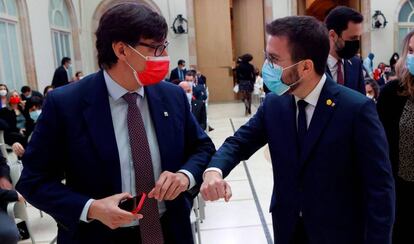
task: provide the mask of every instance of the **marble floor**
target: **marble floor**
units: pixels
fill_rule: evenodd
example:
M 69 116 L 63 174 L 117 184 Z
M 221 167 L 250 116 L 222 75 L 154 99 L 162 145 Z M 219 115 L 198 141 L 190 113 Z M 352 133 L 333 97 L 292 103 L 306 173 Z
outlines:
M 266 146 L 258 151 L 248 160 L 239 164 L 227 178 L 233 190 L 233 198 L 227 203 L 223 201 L 211 202 L 207 202 L 205 208 L 206 216 L 200 227 L 201 239 L 201 243 L 206 244 L 264 244 L 273 243 L 273 235 L 271 217 L 269 210 L 270 198 L 273 184 L 272 179 L 272 172 L 268 152 Z M 208 110 L 209 124 L 215 129 L 209 134 L 217 148 L 221 145 L 228 136 L 232 135 L 234 130 L 238 128 L 246 122 L 249 118 L 244 116 L 244 108 L 242 103 L 225 103 L 223 104 L 209 104 Z M 39 211 L 32 206 L 28 206 L 30 224 L 36 243 L 50 243 L 56 235 L 56 224 L 52 218 L 45 213 L 42 218 Z M 18 243 L 31 243 L 29 239 Z M 254 113 L 257 107 L 254 105 Z

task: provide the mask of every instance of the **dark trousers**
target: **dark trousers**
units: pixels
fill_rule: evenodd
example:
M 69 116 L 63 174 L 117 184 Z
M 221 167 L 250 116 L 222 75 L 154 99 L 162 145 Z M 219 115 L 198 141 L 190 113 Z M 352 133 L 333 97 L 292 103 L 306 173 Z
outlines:
M 308 244 L 308 240 L 303 219 L 304 218 L 300 217 L 295 228 L 294 232 L 292 236 L 292 240 L 291 240 L 290 244 Z
M 13 244 L 17 243 L 20 237 L 19 234 L 17 227 L 13 221 L 4 211 L 0 209 L 0 243 L 5 244 Z
M 141 244 L 141 234 L 139 226 L 135 226 L 133 227 L 129 227 L 119 228 L 113 231 L 110 243 L 117 244 L 121 243 L 126 244 Z M 173 240 L 173 236 L 170 227 L 169 229 L 170 224 L 169 224 L 171 220 L 170 219 L 166 213 L 161 219 L 161 222 L 163 233 L 165 244 L 180 244 Z
M 413 195 L 414 191 L 414 182 L 408 182 L 396 176 L 396 217 L 394 225 L 393 234 L 393 244 L 401 244 L 414 243 L 414 233 L 413 229 L 414 223 L 414 199 Z

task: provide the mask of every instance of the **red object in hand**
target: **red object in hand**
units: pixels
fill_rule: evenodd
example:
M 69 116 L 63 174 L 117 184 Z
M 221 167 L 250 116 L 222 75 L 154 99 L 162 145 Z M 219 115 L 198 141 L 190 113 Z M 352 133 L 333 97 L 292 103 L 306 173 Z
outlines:
M 145 194 L 147 193 L 142 193 L 140 200 L 137 207 L 131 212 L 134 214 L 138 214 L 142 208 L 147 195 Z
M 381 69 L 377 69 L 379 68 L 375 69 L 373 73 L 373 77 L 375 81 L 379 80 L 381 75 Z

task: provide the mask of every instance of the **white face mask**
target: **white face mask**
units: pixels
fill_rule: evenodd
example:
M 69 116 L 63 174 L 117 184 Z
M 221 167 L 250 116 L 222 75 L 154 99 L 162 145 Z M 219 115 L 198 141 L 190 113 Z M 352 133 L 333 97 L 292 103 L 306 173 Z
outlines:
M 4 97 L 7 96 L 7 91 L 5 90 L 0 90 L 0 96 Z

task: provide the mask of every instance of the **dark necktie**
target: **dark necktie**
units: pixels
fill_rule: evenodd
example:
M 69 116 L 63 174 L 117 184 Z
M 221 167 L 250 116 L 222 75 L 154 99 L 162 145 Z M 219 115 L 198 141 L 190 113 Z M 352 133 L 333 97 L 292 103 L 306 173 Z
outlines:
M 338 60 L 337 67 L 337 83 L 343 85 L 344 85 L 344 77 L 342 67 L 342 61 L 340 60 Z
M 300 100 L 297 102 L 297 106 L 299 111 L 298 116 L 298 120 L 297 124 L 298 126 L 297 130 L 298 136 L 299 150 L 300 152 L 303 148 L 304 142 L 306 136 L 307 130 L 307 125 L 306 110 L 306 106 L 309 104 L 304 100 Z
M 131 151 L 134 167 L 135 174 L 136 194 L 144 193 L 149 193 L 155 185 L 155 182 L 151 155 L 142 116 L 137 105 L 137 101 L 138 93 L 128 93 L 123 96 L 123 98 L 128 104 L 127 120 Z M 164 243 L 160 219 L 157 200 L 148 198 L 145 203 L 140 213 L 145 217 L 140 220 L 141 239 L 143 244 L 162 244 Z

